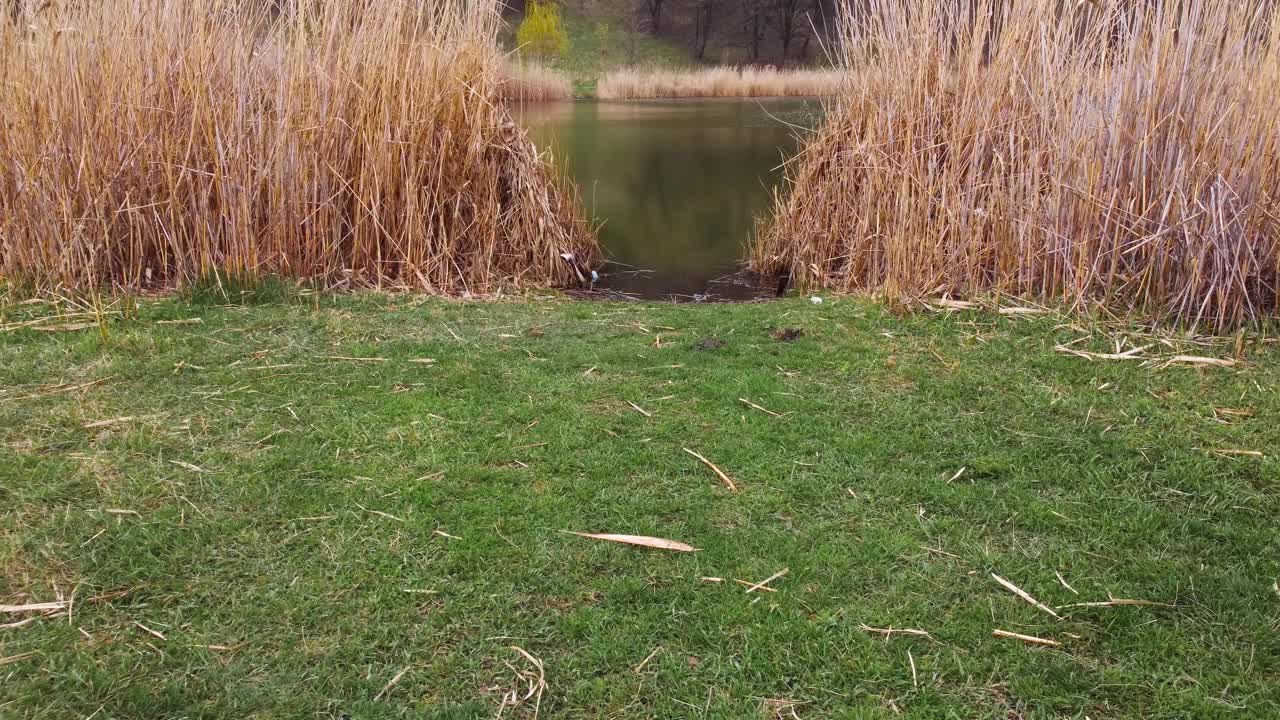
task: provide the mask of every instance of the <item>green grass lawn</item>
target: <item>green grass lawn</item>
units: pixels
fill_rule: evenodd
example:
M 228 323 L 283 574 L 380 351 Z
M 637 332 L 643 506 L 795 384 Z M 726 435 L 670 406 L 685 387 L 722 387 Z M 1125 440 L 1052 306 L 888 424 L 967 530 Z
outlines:
M 1255 347 L 1238 367 L 1163 367 L 1161 362 L 1091 360 L 1054 351 L 1058 342 L 1105 353 L 1156 342 L 1143 357 L 1231 356 L 1231 343 L 1201 345 L 1092 331 L 1062 318 L 1017 318 L 973 311 L 896 316 L 865 300 L 713 306 L 614 305 L 554 300 L 472 304 L 377 295 L 247 306 L 155 301 L 107 328 L 41 332 L 32 327 L 80 321 L 61 317 L 17 327 L 59 309 L 9 305 L 0 324 L 0 604 L 74 600 L 69 612 L 2 614 L 0 634 L 0 718 L 531 718 L 777 718 L 1263 718 L 1280 716 L 1280 546 L 1275 519 L 1280 506 L 1280 367 L 1273 345 Z M 695 554 L 643 549 L 567 535 L 562 530 L 650 535 L 693 544 Z M 1062 615 L 1059 621 L 995 583 L 996 572 Z M 1154 601 L 1167 606 L 1062 608 L 1112 597 Z M 702 453 L 737 482 L 736 494 L 683 448 Z M 995 628 L 1057 641 L 1050 648 L 992 636 Z M 932 638 L 868 633 L 862 626 L 927 630 Z M 530 658 L 541 661 L 546 687 L 515 708 L 539 674 Z M 786 568 L 765 593 L 733 582 L 762 580 Z M 779 327 L 804 330 L 793 343 L 772 337 Z M 1214 449 L 1263 451 L 1265 456 L 1215 454 Z

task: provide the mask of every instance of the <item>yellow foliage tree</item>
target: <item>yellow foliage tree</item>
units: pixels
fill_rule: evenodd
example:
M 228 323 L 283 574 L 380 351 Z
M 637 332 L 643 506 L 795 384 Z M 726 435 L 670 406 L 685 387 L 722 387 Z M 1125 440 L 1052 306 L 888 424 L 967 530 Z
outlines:
M 547 2 L 530 1 L 526 15 L 517 30 L 517 42 L 524 53 L 543 58 L 554 58 L 563 57 L 568 49 L 568 39 L 558 5 Z

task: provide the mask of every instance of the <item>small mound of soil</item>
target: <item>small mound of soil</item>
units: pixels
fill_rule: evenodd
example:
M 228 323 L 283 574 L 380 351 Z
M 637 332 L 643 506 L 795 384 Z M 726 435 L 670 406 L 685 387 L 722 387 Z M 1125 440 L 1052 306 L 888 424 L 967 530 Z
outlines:
M 695 346 L 696 349 L 704 351 L 715 350 L 725 347 L 726 343 L 718 338 L 711 337 L 713 338 L 705 338 L 699 341 Z
M 804 330 L 797 328 L 781 328 L 773 331 L 771 334 L 776 340 L 789 343 L 794 342 L 804 335 Z

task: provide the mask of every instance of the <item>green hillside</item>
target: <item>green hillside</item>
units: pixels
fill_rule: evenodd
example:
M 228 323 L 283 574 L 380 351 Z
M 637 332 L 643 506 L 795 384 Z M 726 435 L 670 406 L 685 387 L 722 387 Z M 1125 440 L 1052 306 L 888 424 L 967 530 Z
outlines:
M 594 95 L 597 80 L 609 69 L 622 66 L 681 67 L 696 64 L 687 49 L 674 42 L 635 30 L 634 18 L 624 11 L 595 11 L 589 16 L 570 8 L 564 8 L 562 12 L 566 31 L 569 38 L 569 48 L 565 57 L 548 61 L 548 65 L 569 75 L 574 82 L 576 95 Z M 515 32 L 522 18 L 518 14 L 508 18 L 502 39 L 505 47 L 516 52 Z

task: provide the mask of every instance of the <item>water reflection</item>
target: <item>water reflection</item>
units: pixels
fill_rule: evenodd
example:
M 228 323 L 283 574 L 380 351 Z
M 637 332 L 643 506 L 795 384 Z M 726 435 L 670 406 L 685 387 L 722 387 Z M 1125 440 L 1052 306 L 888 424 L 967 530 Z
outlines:
M 551 146 L 557 163 L 565 166 L 578 185 L 587 211 L 603 222 L 601 241 L 613 264 L 605 270 L 605 286 L 647 298 L 714 295 L 736 297 L 750 294 L 750 289 L 714 281 L 739 270 L 756 217 L 768 211 L 771 189 L 778 180 L 780 162 L 798 147 L 798 133 L 815 125 L 823 111 L 818 99 L 603 102 L 588 101 L 526 106 L 520 112 L 538 147 Z

